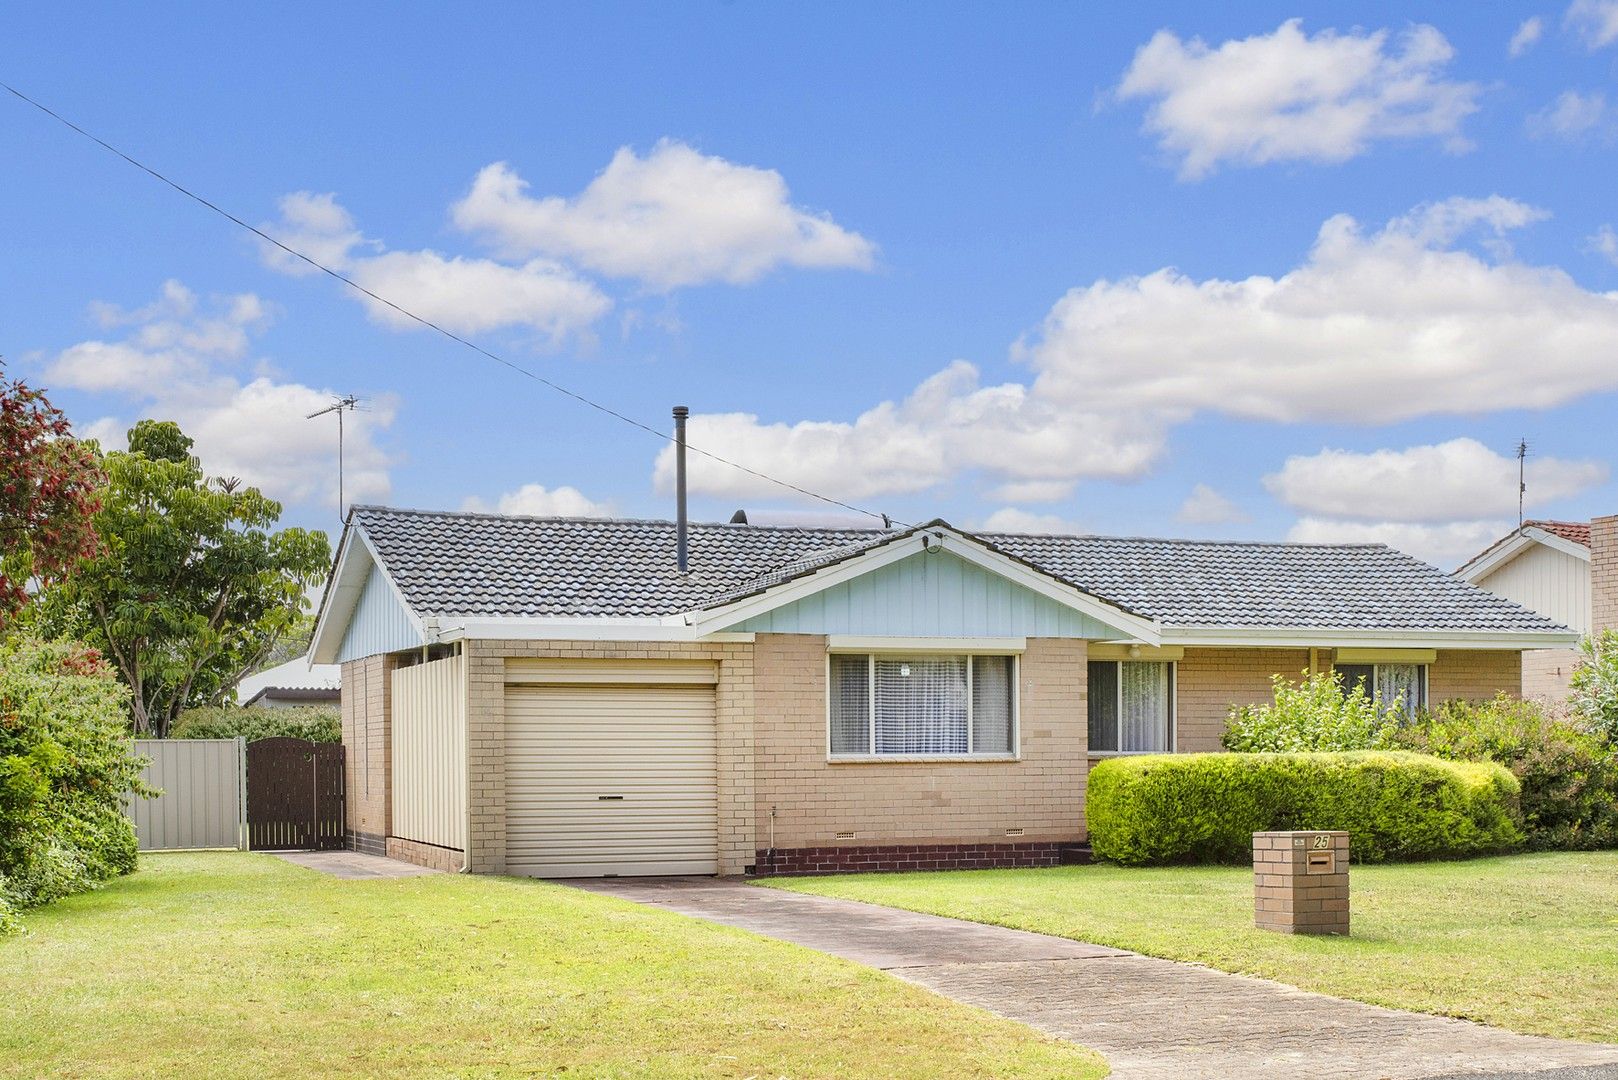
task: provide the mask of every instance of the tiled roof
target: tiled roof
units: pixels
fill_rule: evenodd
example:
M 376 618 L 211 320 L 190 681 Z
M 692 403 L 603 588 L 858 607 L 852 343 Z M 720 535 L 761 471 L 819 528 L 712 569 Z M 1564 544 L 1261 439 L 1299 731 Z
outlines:
M 895 534 L 880 530 L 820 529 L 693 523 L 689 533 L 689 572 L 682 576 L 675 567 L 675 527 L 673 522 L 513 517 L 356 507 L 351 520 L 365 531 L 410 605 L 422 614 L 462 617 L 655 617 L 690 611 L 767 587 L 844 558 Z M 984 534 L 979 539 L 1089 593 L 1172 627 L 1531 632 L 1560 630 L 1556 623 L 1385 546 L 1210 542 L 1103 537 Z
M 1588 548 L 1591 543 L 1591 528 L 1589 522 L 1579 522 L 1544 520 L 1530 520 L 1524 522 L 1524 527 L 1538 528 L 1572 542 Z

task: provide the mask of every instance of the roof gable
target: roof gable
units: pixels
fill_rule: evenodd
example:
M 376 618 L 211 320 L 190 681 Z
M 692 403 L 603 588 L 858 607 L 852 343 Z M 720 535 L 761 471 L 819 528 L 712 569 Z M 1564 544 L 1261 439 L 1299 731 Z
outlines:
M 1587 563 L 1590 559 L 1590 532 L 1588 524 L 1544 521 L 1531 521 L 1501 539 L 1455 571 L 1454 576 L 1471 583 L 1478 584 L 1535 546 L 1543 546 Z

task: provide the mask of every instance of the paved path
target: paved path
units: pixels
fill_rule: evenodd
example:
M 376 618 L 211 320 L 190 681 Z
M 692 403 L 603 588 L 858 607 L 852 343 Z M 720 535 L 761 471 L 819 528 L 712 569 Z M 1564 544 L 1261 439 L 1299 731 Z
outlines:
M 567 882 L 578 887 L 731 925 L 862 962 L 949 996 L 1099 1050 L 1108 1057 L 1117 1080 L 1258 1080 L 1290 1075 L 1321 1080 L 1413 1080 L 1437 1077 L 1512 1077 L 1552 1069 L 1587 1066 L 1568 1080 L 1618 1079 L 1618 1047 L 1531 1037 L 1457 1020 L 1371 1006 L 1298 990 L 1278 983 L 1044 935 L 708 878 L 654 879 L 619 878 Z
M 284 860 L 306 868 L 323 872 L 342 879 L 368 879 L 410 877 L 439 873 L 436 870 L 380 856 L 344 850 L 340 851 L 295 851 L 270 853 Z

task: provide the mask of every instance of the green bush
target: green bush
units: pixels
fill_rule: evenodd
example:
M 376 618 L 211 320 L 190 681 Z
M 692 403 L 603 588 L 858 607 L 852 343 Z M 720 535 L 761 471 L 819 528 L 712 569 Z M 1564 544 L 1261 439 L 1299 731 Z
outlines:
M 1610 743 L 1618 744 L 1618 630 L 1609 629 L 1594 637 L 1588 637 L 1580 644 L 1581 658 L 1571 677 L 1569 703 L 1573 711 L 1589 729 L 1605 736 Z
M 1397 729 L 1404 715 L 1401 701 L 1379 708 L 1359 683 L 1345 693 L 1338 672 L 1328 671 L 1305 676 L 1295 684 L 1279 674 L 1272 676 L 1273 703 L 1231 707 L 1221 744 L 1228 750 L 1248 753 L 1259 752 L 1346 751 L 1394 748 Z
M 341 723 L 339 709 L 327 707 L 249 708 L 227 706 L 190 709 L 182 713 L 170 736 L 176 738 L 233 738 L 241 735 L 249 741 L 281 736 L 336 743 L 341 741 Z
M 126 796 L 147 790 L 138 779 L 143 762 L 132 755 L 127 724 L 126 692 L 97 652 L 77 643 L 17 639 L 0 644 L 0 932 L 18 929 L 17 912 L 87 889 L 135 868 L 136 834 L 123 809 Z
M 1589 732 L 1580 724 L 1550 714 L 1542 705 L 1503 694 L 1485 703 L 1448 702 L 1398 734 L 1401 744 L 1412 750 L 1454 760 L 1496 762 L 1511 770 L 1520 783 L 1522 815 L 1528 847 L 1538 850 L 1582 850 L 1618 846 L 1618 755 L 1605 735 Z
M 1268 754 L 1222 753 L 1124 757 L 1102 761 L 1089 771 L 1086 814 L 1095 855 L 1126 865 L 1198 862 L 1245 863 L 1251 860 L 1251 833 L 1262 831 L 1309 829 L 1350 831 L 1352 857 L 1358 861 L 1454 857 L 1509 849 L 1523 842 L 1517 818 L 1518 783 L 1507 769 L 1492 763 L 1454 762 L 1403 751 Z

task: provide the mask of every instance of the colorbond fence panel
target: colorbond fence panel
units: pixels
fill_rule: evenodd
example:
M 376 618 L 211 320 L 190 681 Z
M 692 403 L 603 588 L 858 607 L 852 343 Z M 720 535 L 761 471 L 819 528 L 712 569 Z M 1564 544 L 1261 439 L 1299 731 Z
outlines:
M 142 775 L 146 782 L 164 793 L 157 798 L 132 798 L 125 810 L 136 826 L 139 850 L 162 850 L 245 847 L 244 742 L 239 739 L 212 739 L 134 740 L 134 754 L 150 760 Z
M 465 848 L 466 812 L 466 692 L 463 657 L 455 656 L 394 670 L 392 678 L 392 835 L 422 843 L 453 849 Z

